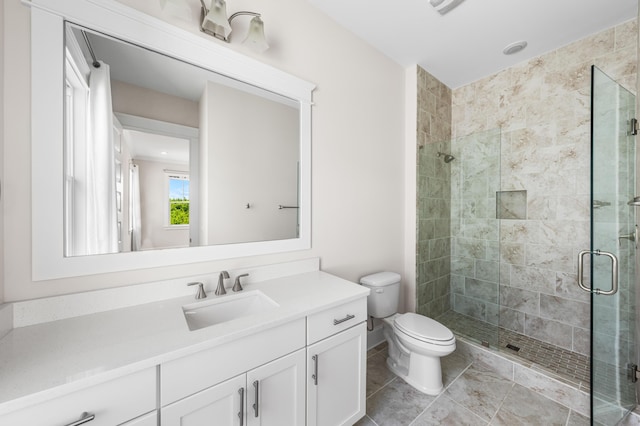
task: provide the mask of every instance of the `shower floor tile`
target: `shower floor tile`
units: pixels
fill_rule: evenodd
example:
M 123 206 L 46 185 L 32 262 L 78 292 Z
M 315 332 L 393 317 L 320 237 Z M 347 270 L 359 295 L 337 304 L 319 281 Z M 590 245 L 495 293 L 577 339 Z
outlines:
M 562 379 L 585 389 L 589 387 L 590 377 L 590 364 L 589 357 L 532 338 L 497 326 L 480 321 L 452 311 L 448 311 L 436 319 L 456 333 L 480 342 L 488 343 L 489 347 L 498 348 L 502 353 L 519 357 L 557 375 Z M 518 351 L 508 348 L 507 345 L 518 347 Z

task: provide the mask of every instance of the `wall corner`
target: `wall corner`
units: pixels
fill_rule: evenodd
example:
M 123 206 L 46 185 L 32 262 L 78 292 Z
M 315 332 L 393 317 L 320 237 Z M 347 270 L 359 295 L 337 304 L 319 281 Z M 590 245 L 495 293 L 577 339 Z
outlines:
M 403 286 L 401 312 L 416 312 L 416 213 L 417 179 L 416 175 L 417 153 L 417 77 L 417 65 L 413 65 L 405 69 L 405 94 L 404 99 L 405 103 L 404 158 L 405 173 L 404 178 L 404 188 L 405 192 L 404 203 L 404 247 Z

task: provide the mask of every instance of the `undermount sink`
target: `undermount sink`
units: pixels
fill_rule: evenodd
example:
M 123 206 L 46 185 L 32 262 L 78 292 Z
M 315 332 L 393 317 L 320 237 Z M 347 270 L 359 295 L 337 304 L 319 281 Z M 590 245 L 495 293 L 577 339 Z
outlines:
M 196 330 L 240 318 L 264 312 L 278 307 L 278 304 L 259 290 L 252 290 L 233 295 L 223 296 L 218 296 L 211 300 L 189 304 L 182 307 L 186 321 L 190 330 Z

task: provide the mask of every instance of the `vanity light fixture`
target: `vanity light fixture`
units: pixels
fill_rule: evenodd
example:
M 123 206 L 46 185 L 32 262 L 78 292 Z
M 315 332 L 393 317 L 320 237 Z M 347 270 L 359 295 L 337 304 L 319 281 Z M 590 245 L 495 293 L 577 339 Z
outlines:
M 232 31 L 231 23 L 234 18 L 244 15 L 253 16 L 251 20 L 247 36 L 242 43 L 249 46 L 254 50 L 260 53 L 268 49 L 268 45 L 264 33 L 264 26 L 260 13 L 245 11 L 241 11 L 234 13 L 227 19 L 226 4 L 225 0 L 212 0 L 211 8 L 207 9 L 204 0 L 200 0 L 202 5 L 201 16 L 201 31 L 229 43 L 229 36 Z
M 430 0 L 431 6 L 435 8 L 437 12 L 438 12 L 442 15 L 444 15 L 452 10 L 462 3 L 465 0 Z

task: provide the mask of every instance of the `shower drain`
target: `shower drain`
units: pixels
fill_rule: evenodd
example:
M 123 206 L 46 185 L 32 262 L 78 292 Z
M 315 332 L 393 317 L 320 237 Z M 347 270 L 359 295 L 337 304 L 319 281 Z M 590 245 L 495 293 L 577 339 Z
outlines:
M 519 347 L 511 344 L 507 344 L 506 346 L 507 348 L 512 350 L 516 352 L 518 352 L 520 349 L 520 347 Z

